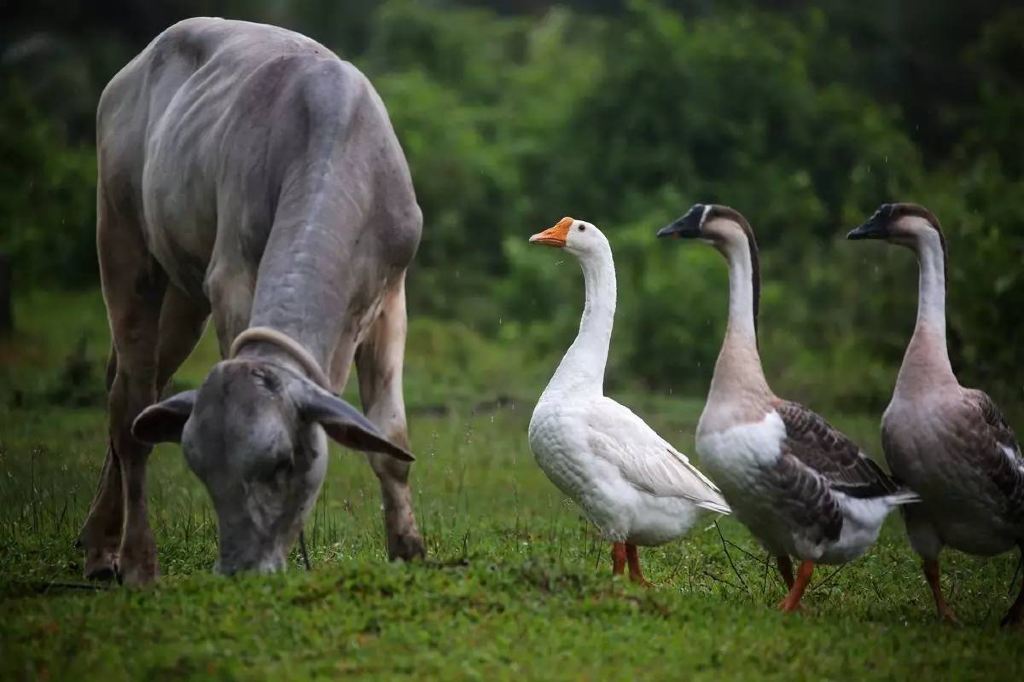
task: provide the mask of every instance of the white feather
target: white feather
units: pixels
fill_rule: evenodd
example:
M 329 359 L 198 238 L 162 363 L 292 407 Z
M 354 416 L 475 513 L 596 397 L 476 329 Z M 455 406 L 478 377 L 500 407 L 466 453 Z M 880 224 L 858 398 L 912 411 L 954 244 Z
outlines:
M 566 234 L 566 250 L 578 257 L 585 275 L 586 303 L 578 335 L 562 360 L 533 412 L 529 429 L 529 442 L 539 466 L 556 486 L 579 505 L 607 539 L 645 545 L 662 544 L 687 532 L 703 510 L 729 514 L 729 508 L 718 489 L 679 452 L 630 410 L 603 395 L 603 380 L 614 315 L 616 290 L 614 267 L 608 242 L 595 226 L 575 220 Z
M 631 410 L 605 396 L 594 402 L 594 410 L 588 415 L 589 441 L 592 452 L 616 466 L 627 481 L 639 488 L 660 497 L 682 497 L 703 508 L 721 513 L 729 513 L 729 508 L 716 485 L 692 465 L 687 457 L 662 438 Z

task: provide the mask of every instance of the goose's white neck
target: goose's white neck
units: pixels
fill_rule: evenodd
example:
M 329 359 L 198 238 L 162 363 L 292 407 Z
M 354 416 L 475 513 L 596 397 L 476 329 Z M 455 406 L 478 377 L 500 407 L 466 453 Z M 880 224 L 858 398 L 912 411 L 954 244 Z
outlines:
M 917 318 L 914 332 L 907 349 L 896 385 L 927 391 L 941 384 L 955 380 L 949 360 L 946 336 L 946 320 L 945 305 L 946 293 L 945 270 L 945 255 L 938 232 L 930 228 L 919 233 L 915 250 L 919 261 L 919 296 Z
M 749 243 L 745 237 L 741 240 L 729 241 L 723 250 L 729 263 L 729 304 L 728 321 L 724 340 L 717 360 L 708 398 L 708 403 L 723 402 L 769 399 L 772 395 L 764 376 L 757 345 L 757 336 L 755 322 L 755 298 L 754 271 Z
M 945 305 L 946 292 L 945 271 L 945 256 L 937 231 L 930 229 L 919 237 L 917 252 L 919 263 L 919 297 L 917 318 L 915 332 L 919 330 L 938 335 L 943 339 L 943 347 L 945 343 L 946 324 Z
M 731 246 L 726 253 L 729 266 L 729 304 L 727 330 L 727 337 L 751 346 L 756 350 L 757 339 L 754 308 L 755 302 L 754 280 L 752 258 L 748 243 Z
M 585 284 L 585 305 L 578 334 L 557 368 L 545 392 L 571 392 L 575 395 L 586 394 L 603 395 L 603 383 L 614 320 L 617 293 L 615 269 L 610 247 L 603 243 L 603 247 L 579 256 Z

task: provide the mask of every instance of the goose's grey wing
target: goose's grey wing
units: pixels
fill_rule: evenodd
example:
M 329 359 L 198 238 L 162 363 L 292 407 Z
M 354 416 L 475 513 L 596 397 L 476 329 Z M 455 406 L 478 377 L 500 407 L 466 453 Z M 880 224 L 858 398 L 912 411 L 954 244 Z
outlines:
M 833 494 L 827 480 L 792 454 L 783 454 L 770 472 L 765 473 L 777 493 L 776 499 L 781 500 L 782 509 L 794 530 L 810 544 L 817 545 L 825 541 L 835 542 L 839 539 L 844 522 L 842 510 L 838 500 Z
M 1008 515 L 1024 522 L 1024 459 L 1019 442 L 999 408 L 985 392 L 974 389 L 965 389 L 964 393 L 968 402 L 975 409 L 964 412 L 964 417 L 951 425 L 954 433 L 966 454 L 974 459 L 978 467 L 982 469 L 1006 498 Z
M 1001 447 L 1005 448 L 1017 460 L 1024 460 L 1020 445 L 1014 432 L 996 403 L 985 392 L 975 389 L 967 389 L 966 392 L 978 407 L 991 435 Z

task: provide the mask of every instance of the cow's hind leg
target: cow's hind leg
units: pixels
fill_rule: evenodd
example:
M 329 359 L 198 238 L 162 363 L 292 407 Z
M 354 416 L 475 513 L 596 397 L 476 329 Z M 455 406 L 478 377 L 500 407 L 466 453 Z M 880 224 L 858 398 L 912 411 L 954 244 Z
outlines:
M 404 283 L 404 276 L 388 292 L 379 316 L 355 353 L 361 399 L 368 418 L 378 425 L 386 436 L 397 444 L 408 448 L 408 435 L 402 387 L 402 377 L 406 332 L 406 317 Z M 425 552 L 424 543 L 417 526 L 412 507 L 411 492 L 408 482 L 410 465 L 385 454 L 369 453 L 368 459 L 380 482 L 383 500 L 388 554 L 391 559 L 410 559 L 423 556 Z

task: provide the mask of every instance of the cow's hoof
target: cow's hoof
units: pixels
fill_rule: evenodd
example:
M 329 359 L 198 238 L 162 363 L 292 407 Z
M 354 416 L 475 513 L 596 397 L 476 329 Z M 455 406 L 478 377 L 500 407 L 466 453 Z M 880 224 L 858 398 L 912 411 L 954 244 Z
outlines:
M 93 581 L 104 582 L 113 582 L 117 576 L 114 566 L 100 566 L 85 570 L 84 575 L 85 579 Z
M 86 550 L 83 573 L 85 578 L 89 580 L 108 582 L 114 580 L 117 574 L 117 553 L 115 550 L 103 549 L 97 550 Z
M 426 553 L 424 541 L 420 535 L 416 534 L 406 534 L 408 535 L 397 536 L 389 538 L 388 547 L 389 559 L 393 561 L 398 560 L 410 561 L 416 559 L 420 559 L 424 558 Z
M 142 587 L 152 584 L 158 578 L 158 571 L 154 569 L 144 569 L 140 568 L 130 569 L 123 569 L 118 572 L 118 579 L 121 584 L 131 587 Z
M 159 570 L 155 556 L 145 558 L 141 560 L 133 560 L 129 557 L 122 555 L 116 567 L 118 581 L 122 584 L 131 587 L 145 586 L 153 583 L 159 577 Z
M 952 610 L 951 608 L 947 607 L 939 611 L 938 618 L 940 622 L 953 627 L 958 627 L 962 626 L 962 623 Z

